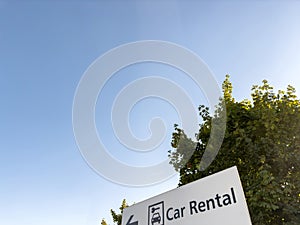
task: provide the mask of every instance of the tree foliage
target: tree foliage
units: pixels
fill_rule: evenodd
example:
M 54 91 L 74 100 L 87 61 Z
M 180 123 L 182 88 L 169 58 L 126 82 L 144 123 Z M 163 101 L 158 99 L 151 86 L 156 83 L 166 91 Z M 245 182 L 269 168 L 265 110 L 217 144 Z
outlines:
M 232 86 L 228 74 L 223 84 L 223 100 L 226 108 L 221 104 L 217 107 L 215 115 L 211 116 L 208 108 L 203 105 L 199 107 L 199 114 L 203 121 L 200 125 L 199 131 L 196 135 L 197 142 L 193 142 L 176 124 L 171 145 L 174 149 L 169 152 L 170 162 L 180 174 L 180 186 L 219 171 L 235 165 L 238 167 L 245 193 L 253 224 L 258 225 L 267 224 L 278 225 L 282 224 L 291 225 L 300 224 L 300 107 L 300 103 L 292 86 L 288 86 L 286 91 L 280 91 L 276 93 L 265 79 L 260 86 L 256 85 L 252 87 L 252 100 L 236 101 L 232 95 Z M 220 111 L 226 110 L 226 128 L 224 140 L 216 158 L 206 170 L 202 171 L 200 163 L 210 137 L 212 123 L 220 120 Z
M 120 211 L 120 213 L 117 213 L 113 210 L 112 209 L 110 210 L 113 221 L 116 225 L 121 225 L 122 221 L 122 214 L 124 209 L 129 206 L 124 198 L 119 209 Z M 108 225 L 104 219 L 102 219 L 101 224 L 102 225 Z

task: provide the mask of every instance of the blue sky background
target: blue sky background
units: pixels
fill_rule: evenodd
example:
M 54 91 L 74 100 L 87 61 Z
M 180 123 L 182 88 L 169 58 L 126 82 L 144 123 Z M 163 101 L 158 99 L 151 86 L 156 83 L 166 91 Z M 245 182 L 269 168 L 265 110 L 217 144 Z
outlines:
M 87 67 L 98 57 L 116 46 L 134 41 L 151 39 L 169 41 L 184 46 L 199 55 L 207 64 L 213 72 L 219 85 L 224 80 L 225 74 L 230 73 L 234 88 L 234 95 L 238 100 L 249 98 L 251 86 L 266 79 L 278 89 L 283 89 L 290 84 L 300 91 L 300 1 L 292 1 L 135 1 L 8 1 L 0 0 L 0 135 L 0 223 L 8 225 L 35 225 L 46 224 L 66 225 L 99 224 L 103 217 L 110 221 L 109 209 L 118 208 L 123 198 L 127 198 L 131 204 L 176 187 L 177 176 L 163 183 L 143 188 L 131 188 L 112 183 L 97 175 L 86 163 L 81 156 L 74 139 L 72 127 L 72 106 L 74 94 L 79 81 Z M 139 134 L 144 135 L 143 120 L 148 121 L 151 113 L 163 117 L 173 110 L 168 104 L 163 106 L 159 100 L 151 99 L 133 110 L 134 115 L 140 119 L 133 126 Z M 178 75 L 177 80 L 186 89 L 191 92 L 196 105 L 206 103 L 201 92 L 197 93 L 188 81 Z M 107 115 L 99 101 L 96 118 L 99 133 L 108 126 L 102 116 Z M 115 90 L 121 82 L 129 82 L 126 77 L 119 83 L 117 74 L 104 94 L 106 100 L 112 99 Z M 152 163 L 166 158 L 166 152 L 170 147 L 163 145 L 147 163 Z M 176 113 L 166 119 L 168 130 L 166 144 L 170 142 L 172 126 L 177 117 Z M 137 158 L 123 154 L 120 160 L 139 165 Z M 157 68 L 154 73 L 160 73 L 169 78 L 174 78 L 168 73 L 173 71 Z M 112 139 L 108 133 L 108 145 L 116 146 Z M 134 70 L 143 74 L 147 66 Z M 149 111 L 147 104 L 160 111 Z M 113 154 L 116 158 L 120 153 L 116 150 Z

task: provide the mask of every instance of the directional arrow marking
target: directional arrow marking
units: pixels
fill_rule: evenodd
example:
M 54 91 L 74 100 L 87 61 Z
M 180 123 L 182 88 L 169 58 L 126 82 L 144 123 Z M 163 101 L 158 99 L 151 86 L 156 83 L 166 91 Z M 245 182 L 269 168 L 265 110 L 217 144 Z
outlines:
M 131 215 L 127 223 L 125 224 L 128 225 L 138 225 L 138 221 L 132 222 L 131 221 L 134 215 Z

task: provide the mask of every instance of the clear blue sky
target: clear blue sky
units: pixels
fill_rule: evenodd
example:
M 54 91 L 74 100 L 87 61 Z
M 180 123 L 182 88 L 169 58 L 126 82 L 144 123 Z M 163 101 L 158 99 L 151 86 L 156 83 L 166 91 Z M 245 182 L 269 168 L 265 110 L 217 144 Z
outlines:
M 37 225 L 44 224 L 66 225 L 99 224 L 103 217 L 110 221 L 109 208 L 118 208 L 123 198 L 127 198 L 131 204 L 176 187 L 177 176 L 163 183 L 143 188 L 134 188 L 122 186 L 112 183 L 96 174 L 84 161 L 76 145 L 72 125 L 72 108 L 74 93 L 81 77 L 89 65 L 98 57 L 116 46 L 130 42 L 149 39 L 169 41 L 184 46 L 199 55 L 207 64 L 213 72 L 220 86 L 226 74 L 230 74 L 234 89 L 234 96 L 239 100 L 249 98 L 251 86 L 266 79 L 277 88 L 283 89 L 290 84 L 300 91 L 300 1 L 213 1 L 127 1 L 41 1 L 10 1 L 0 0 L 0 130 L 0 179 L 0 223 L 8 225 Z M 148 111 L 141 104 L 134 113 L 139 117 L 150 117 Z M 151 102 L 158 105 L 150 113 L 161 116 L 167 113 L 155 111 L 158 109 L 169 111 L 168 107 L 161 106 L 161 102 Z M 106 94 L 109 100 L 116 87 L 112 83 Z M 170 135 L 173 121 L 171 116 L 168 121 L 167 139 Z M 97 120 L 100 132 L 102 115 L 100 104 Z M 165 146 L 158 155 L 163 158 L 169 148 Z M 133 124 L 139 132 L 143 127 Z M 153 161 L 162 160 L 156 155 Z M 124 162 L 130 158 L 123 155 Z

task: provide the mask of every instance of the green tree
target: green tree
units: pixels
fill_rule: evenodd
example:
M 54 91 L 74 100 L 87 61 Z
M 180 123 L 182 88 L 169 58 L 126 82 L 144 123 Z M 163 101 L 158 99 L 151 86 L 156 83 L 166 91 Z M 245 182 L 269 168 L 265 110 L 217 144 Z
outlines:
M 101 225 L 107 225 L 106 221 L 103 219 L 102 218 Z
M 215 115 L 211 116 L 207 107 L 199 106 L 199 113 L 202 119 L 196 138 L 196 143 L 187 137 L 182 129 L 175 125 L 172 142 L 173 151 L 169 151 L 170 162 L 180 174 L 180 186 L 232 166 L 237 165 L 240 174 L 253 224 L 258 225 L 266 224 L 279 225 L 283 224 L 290 225 L 300 224 L 300 107 L 300 103 L 292 86 L 288 86 L 286 91 L 275 92 L 265 79 L 261 86 L 255 85 L 252 89 L 252 100 L 236 101 L 232 95 L 232 86 L 228 74 L 223 84 L 223 100 L 225 106 L 221 104 L 217 107 Z M 226 129 L 224 139 L 218 154 L 215 159 L 206 170 L 202 170 L 200 163 L 209 140 L 213 121 L 218 126 L 220 119 L 220 112 L 226 110 Z
M 129 206 L 124 198 L 119 209 L 120 211 L 120 213 L 117 213 L 113 210 L 112 209 L 110 210 L 113 221 L 116 225 L 121 225 L 122 221 L 122 214 L 124 209 Z M 101 224 L 102 225 L 108 225 L 105 220 L 106 219 L 102 219 Z

